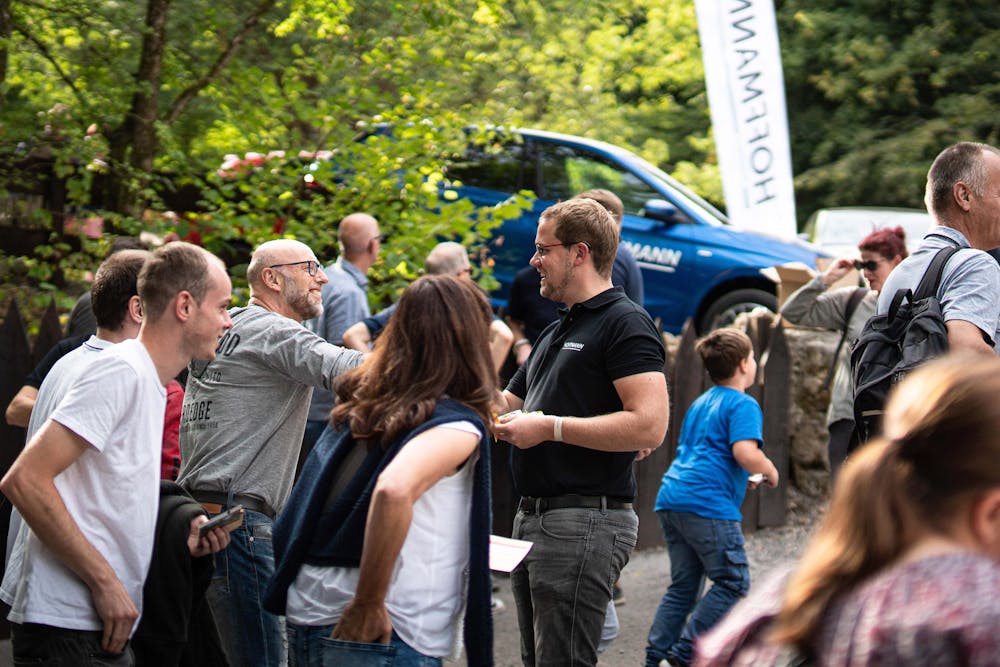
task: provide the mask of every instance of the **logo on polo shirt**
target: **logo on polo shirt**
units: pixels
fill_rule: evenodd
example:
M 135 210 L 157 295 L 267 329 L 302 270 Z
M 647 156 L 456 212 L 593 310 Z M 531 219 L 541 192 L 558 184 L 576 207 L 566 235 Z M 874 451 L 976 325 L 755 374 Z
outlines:
M 563 350 L 580 351 L 584 348 L 584 344 L 575 342 L 565 342 L 562 348 Z

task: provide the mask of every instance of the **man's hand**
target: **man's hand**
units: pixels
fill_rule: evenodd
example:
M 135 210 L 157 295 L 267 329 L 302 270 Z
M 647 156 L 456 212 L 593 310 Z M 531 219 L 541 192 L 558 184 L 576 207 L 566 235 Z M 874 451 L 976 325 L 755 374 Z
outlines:
M 209 520 L 205 515 L 198 515 L 191 520 L 189 535 L 187 539 L 187 546 L 192 557 L 199 557 L 218 552 L 227 547 L 230 541 L 230 532 L 241 524 L 230 524 L 226 526 L 219 526 L 207 532 L 204 536 L 200 535 L 199 527 Z
M 654 450 L 653 448 L 646 448 L 648 449 L 643 449 L 636 452 L 636 456 L 634 460 L 636 462 L 640 461 L 644 459 L 650 455 Z
M 554 438 L 554 416 L 535 413 L 520 413 L 509 416 L 501 415 L 493 425 L 493 431 L 498 439 L 506 441 L 520 449 L 527 449 Z
M 346 641 L 389 644 L 391 639 L 392 625 L 384 603 L 362 603 L 356 598 L 347 605 L 338 623 L 331 633 L 331 638 Z
M 113 578 L 108 585 L 92 589 L 92 595 L 96 611 L 103 622 L 102 649 L 108 653 L 119 654 L 123 652 L 139 612 L 118 578 Z

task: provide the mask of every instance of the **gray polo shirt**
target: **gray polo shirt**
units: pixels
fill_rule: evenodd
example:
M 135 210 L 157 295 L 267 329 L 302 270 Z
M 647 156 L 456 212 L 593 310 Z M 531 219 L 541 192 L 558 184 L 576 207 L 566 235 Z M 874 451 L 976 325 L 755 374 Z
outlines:
M 986 252 L 972 248 L 962 233 L 949 227 L 937 226 L 931 229 L 921 242 L 916 251 L 900 263 L 889 275 L 879 296 L 876 313 L 881 314 L 886 312 L 896 291 L 900 289 L 915 289 L 937 251 L 955 244 L 962 248 L 945 266 L 937 295 L 941 303 L 945 321 L 960 320 L 968 321 L 980 329 L 995 348 L 1000 338 L 1000 264 Z

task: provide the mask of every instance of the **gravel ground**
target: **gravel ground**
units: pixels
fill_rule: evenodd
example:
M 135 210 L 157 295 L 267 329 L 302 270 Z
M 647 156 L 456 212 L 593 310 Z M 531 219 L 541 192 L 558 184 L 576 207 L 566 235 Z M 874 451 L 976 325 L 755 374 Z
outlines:
M 644 661 L 646 637 L 655 610 L 669 582 L 669 561 L 665 549 L 648 549 L 634 553 L 622 575 L 621 582 L 627 598 L 625 604 L 617 608 L 621 629 L 619 637 L 599 659 L 601 667 L 641 667 Z M 826 505 L 826 499 L 811 498 L 791 489 L 789 493 L 789 510 L 786 525 L 757 531 L 746 536 L 747 548 L 751 572 L 751 582 L 759 581 L 772 568 L 799 558 Z M 507 608 L 494 614 L 495 628 L 495 654 L 497 667 L 519 667 L 521 663 L 516 615 L 508 581 L 498 579 L 501 585 L 499 596 Z M 465 665 L 464 658 L 458 661 L 444 663 L 450 667 Z

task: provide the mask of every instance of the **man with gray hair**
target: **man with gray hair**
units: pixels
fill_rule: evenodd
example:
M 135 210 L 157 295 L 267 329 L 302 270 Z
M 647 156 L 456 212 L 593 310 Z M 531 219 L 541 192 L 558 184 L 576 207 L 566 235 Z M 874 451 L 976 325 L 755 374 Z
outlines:
M 931 228 L 918 247 L 890 273 L 879 295 L 876 314 L 886 313 L 898 289 L 915 289 L 934 256 L 948 246 L 961 248 L 945 265 L 937 294 L 946 324 L 950 350 L 964 350 L 993 355 L 1000 342 L 1000 264 L 985 251 L 1000 246 L 1000 150 L 983 143 L 961 142 L 944 149 L 937 157 L 928 172 L 924 204 L 938 226 Z
M 352 213 L 341 220 L 337 230 L 340 254 L 337 260 L 323 270 L 329 281 L 322 288 L 322 300 L 323 310 L 319 317 L 306 321 L 306 326 L 330 343 L 336 345 L 343 345 L 343 335 L 349 326 L 371 315 L 367 293 L 367 272 L 378 260 L 382 240 L 377 219 L 365 213 Z M 331 391 L 319 388 L 313 391 L 302 447 L 303 458 L 313 446 L 329 419 L 329 415 L 335 401 Z
M 232 329 L 220 340 L 214 359 L 191 362 L 180 432 L 182 466 L 178 482 L 213 515 L 239 504 L 247 511 L 244 525 L 233 532 L 229 548 L 216 556 L 216 576 L 207 593 L 231 665 L 276 666 L 286 662 L 283 620 L 263 610 L 260 594 L 274 567 L 271 531 L 273 519 L 289 496 L 303 435 L 310 397 L 314 387 L 329 389 L 337 375 L 360 364 L 362 354 L 332 345 L 302 325 L 302 321 L 321 314 L 321 287 L 328 281 L 311 249 L 295 240 L 276 240 L 262 244 L 253 252 L 247 274 L 250 291 L 249 305 L 231 309 Z
M 443 242 L 436 245 L 428 255 L 425 261 L 425 270 L 428 275 L 452 275 L 471 280 L 472 269 L 466 248 L 457 242 Z M 352 349 L 367 352 L 370 348 L 373 339 L 384 329 L 397 305 L 393 304 L 374 315 L 358 321 L 346 330 L 343 335 L 344 345 Z M 495 368 L 498 372 L 505 360 L 513 340 L 513 335 L 509 327 L 499 318 L 494 317 L 490 327 L 490 349 Z

